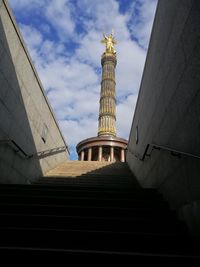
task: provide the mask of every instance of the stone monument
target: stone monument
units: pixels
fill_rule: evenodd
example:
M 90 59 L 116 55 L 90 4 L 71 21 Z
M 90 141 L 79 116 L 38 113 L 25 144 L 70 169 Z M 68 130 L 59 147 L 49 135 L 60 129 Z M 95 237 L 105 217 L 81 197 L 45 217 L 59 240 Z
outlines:
M 117 63 L 117 59 L 116 52 L 113 46 L 117 43 L 114 37 L 114 33 L 112 33 L 107 36 L 103 33 L 104 39 L 100 42 L 105 43 L 106 47 L 101 59 L 102 69 L 101 94 L 100 92 L 100 104 L 99 115 L 98 136 L 89 138 L 82 141 L 77 145 L 77 151 L 80 161 L 118 161 L 125 162 L 125 151 L 127 147 L 127 140 L 120 138 L 116 137 L 116 99 L 115 84 L 116 86 L 115 77 L 115 68 Z

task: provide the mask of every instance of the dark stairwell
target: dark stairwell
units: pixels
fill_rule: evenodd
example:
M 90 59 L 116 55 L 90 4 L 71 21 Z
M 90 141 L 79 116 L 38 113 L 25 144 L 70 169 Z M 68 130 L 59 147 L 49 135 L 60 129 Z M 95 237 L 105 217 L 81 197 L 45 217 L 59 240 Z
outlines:
M 92 256 L 115 258 L 122 257 L 131 257 L 141 260 L 161 260 L 172 259 L 188 261 L 199 259 L 198 239 L 189 236 L 184 223 L 177 219 L 175 212 L 169 209 L 168 205 L 159 193 L 154 189 L 141 188 L 125 163 L 117 163 L 79 162 L 67 162 L 40 179 L 33 185 L 0 185 L 0 251 L 7 255 L 17 254 L 38 255 L 66 255 L 75 259 L 88 258 Z M 84 170 L 89 172 L 80 174 L 80 170 Z

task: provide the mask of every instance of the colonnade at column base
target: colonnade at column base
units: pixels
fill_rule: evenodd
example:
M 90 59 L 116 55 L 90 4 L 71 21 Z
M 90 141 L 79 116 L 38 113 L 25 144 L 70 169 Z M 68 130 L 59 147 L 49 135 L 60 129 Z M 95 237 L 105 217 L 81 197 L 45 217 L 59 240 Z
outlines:
M 101 162 L 105 161 L 114 162 L 118 161 L 125 162 L 126 160 L 126 156 L 125 154 L 127 146 L 127 140 L 121 138 L 110 136 L 100 136 L 98 137 L 92 137 L 84 140 L 80 142 L 77 146 L 77 151 L 79 158 L 80 161 L 97 161 Z

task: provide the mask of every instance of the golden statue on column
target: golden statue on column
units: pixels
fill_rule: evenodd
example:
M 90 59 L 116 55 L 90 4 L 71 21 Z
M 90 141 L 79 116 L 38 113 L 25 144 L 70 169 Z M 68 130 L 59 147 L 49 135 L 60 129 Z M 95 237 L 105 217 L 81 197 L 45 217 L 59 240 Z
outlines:
M 114 45 L 118 43 L 117 42 L 114 38 L 114 32 L 112 31 L 113 32 L 109 35 L 107 37 L 105 33 L 103 33 L 104 39 L 100 41 L 102 42 L 100 43 L 105 43 L 106 45 L 106 51 L 104 52 L 109 53 L 111 53 L 116 54 L 116 50 L 114 49 Z
M 103 34 L 103 40 L 101 40 L 101 43 L 105 44 L 105 50 L 101 56 L 102 74 L 101 85 L 99 109 L 98 126 L 98 131 L 97 136 L 88 138 L 83 140 L 77 144 L 77 152 L 79 156 L 79 160 L 84 161 L 109 161 L 113 162 L 118 161 L 125 162 L 125 150 L 126 150 L 128 141 L 122 138 L 117 137 L 116 132 L 116 94 L 115 89 L 116 85 L 115 78 L 115 70 L 117 63 L 117 54 L 114 47 L 117 43 L 114 37 L 114 32 L 113 29 L 110 35 Z

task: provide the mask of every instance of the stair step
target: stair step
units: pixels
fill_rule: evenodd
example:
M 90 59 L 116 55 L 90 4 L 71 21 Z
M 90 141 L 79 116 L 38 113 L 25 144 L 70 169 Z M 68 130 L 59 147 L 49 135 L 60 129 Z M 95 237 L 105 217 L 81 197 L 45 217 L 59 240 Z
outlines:
M 65 186 L 67 185 L 76 187 L 80 187 L 80 186 L 88 188 L 91 187 L 98 187 L 103 190 L 115 189 L 119 189 L 124 190 L 131 187 L 131 185 L 120 185 L 116 183 L 117 184 L 111 183 L 84 183 L 84 182 L 82 183 L 78 182 L 80 183 L 73 182 L 75 183 L 63 182 L 56 182 L 56 186 Z M 50 181 L 52 182 L 47 182 L 41 183 L 43 182 L 36 183 L 34 184 L 39 185 L 53 185 L 54 187 L 55 181 Z
M 89 175 L 93 176 L 104 175 L 111 175 L 115 174 L 116 176 L 121 175 L 126 175 L 133 176 L 133 175 L 128 167 L 126 163 L 121 163 L 119 162 L 115 163 L 113 162 L 107 163 L 95 161 L 88 162 L 74 161 L 72 162 L 68 161 L 58 166 L 52 170 L 45 174 L 45 177 L 64 176 L 72 176 Z
M 137 188 L 131 187 L 127 187 L 124 189 L 119 187 L 109 188 L 105 188 L 99 187 L 95 185 L 87 187 L 82 185 L 78 186 L 78 184 L 75 185 L 77 186 L 71 185 L 47 184 L 43 183 L 45 184 L 33 184 L 29 185 L 19 184 L 1 184 L 0 187 L 0 195 L 2 191 L 3 192 L 13 192 L 34 191 L 38 192 L 42 190 L 42 191 L 49 192 L 47 191 L 56 192 L 69 192 L 67 191 L 76 192 L 84 192 L 88 193 L 93 192 L 105 193 L 126 194 L 137 195 L 135 194 L 148 195 L 152 195 L 152 196 L 156 195 L 160 195 L 156 189 L 152 188 L 140 188 L 142 187 Z
M 26 197 L 28 196 L 16 196 L 10 195 L 12 196 L 0 196 L 0 202 L 3 203 L 11 203 L 16 202 L 14 203 L 22 204 L 25 202 L 31 204 L 39 203 L 44 204 L 63 204 L 73 206 L 82 205 L 80 206 L 103 207 L 120 207 L 129 208 L 136 207 L 136 206 L 141 208 L 144 207 L 151 207 L 152 205 L 156 205 L 157 207 L 161 207 L 165 208 L 168 206 L 166 202 L 160 202 L 156 204 L 154 204 L 158 201 L 151 200 L 151 201 L 143 199 L 137 199 L 133 200 L 125 199 L 112 199 L 106 198 L 102 199 L 94 198 L 76 198 L 52 196 L 51 197 L 47 196 L 35 196 L 37 195 Z
M 28 204 L 22 203 L 24 204 L 10 203 L 0 203 L 0 213 L 9 214 L 15 213 L 20 214 L 41 215 L 53 215 L 76 216 L 80 216 L 91 217 L 91 215 L 95 217 L 107 217 L 112 216 L 115 218 L 147 218 L 152 218 L 150 217 L 156 218 L 161 216 L 163 218 L 167 218 L 171 217 L 175 219 L 175 212 L 170 210 L 166 210 L 162 208 L 154 207 L 150 207 L 138 208 L 140 207 L 129 208 L 103 207 L 90 207 L 84 206 L 84 210 L 82 206 L 57 205 L 39 204 Z
M 141 233 L 130 233 L 121 231 L 121 232 L 90 231 L 60 230 L 48 229 L 18 228 L 7 227 L 3 228 L 0 228 L 0 233 L 1 237 L 0 242 L 0 247 L 23 247 L 54 249 L 61 249 L 91 251 L 102 251 L 134 253 L 151 253 L 168 255 L 193 256 L 199 257 L 199 245 L 196 240 L 184 237 L 179 239 L 175 236 Z M 187 247 L 187 250 L 182 248 Z M 187 246 L 189 242 L 190 246 Z
M 101 188 L 97 187 L 91 187 L 87 188 L 86 186 L 82 186 L 76 187 L 68 185 L 59 186 L 55 183 L 54 186 L 50 185 L 38 185 L 34 184 L 30 185 L 15 185 L 11 184 L 11 185 L 2 184 L 1 186 L 0 184 L 0 194 L 3 194 L 7 192 L 10 194 L 14 193 L 15 194 L 23 194 L 24 192 L 37 193 L 42 192 L 40 193 L 51 194 L 57 193 L 60 194 L 84 194 L 88 195 L 95 194 L 99 195 L 106 194 L 110 195 L 129 196 L 136 196 L 138 195 L 142 197 L 145 196 L 153 196 L 162 197 L 160 193 L 154 189 L 150 188 L 143 189 L 139 188 L 136 189 L 132 188 L 126 188 L 126 190 L 123 190 L 119 188 L 113 189 L 105 189 L 101 190 Z
M 108 180 L 102 179 L 86 179 L 80 178 L 82 179 L 76 178 L 77 179 L 65 178 L 63 179 L 59 177 L 60 178 L 49 179 L 45 179 L 45 178 L 38 181 L 39 182 L 41 181 L 42 183 L 47 182 L 51 182 L 72 183 L 87 183 L 108 184 L 112 184 L 125 185 L 129 185 L 130 183 L 130 181 L 126 180 L 120 180 L 122 181 L 115 179 L 106 179 Z
M 37 191 L 41 190 L 55 192 L 63 191 L 82 192 L 93 192 L 106 193 L 127 194 L 132 194 L 134 195 L 141 194 L 141 196 L 146 195 L 146 196 L 150 195 L 154 196 L 155 195 L 161 195 L 156 190 L 152 188 L 148 188 L 122 187 L 105 187 L 101 187 L 94 185 L 90 185 L 88 186 L 84 184 L 81 185 L 77 183 L 78 184 L 58 184 L 60 183 L 43 184 L 39 183 L 41 184 L 22 185 L 16 184 L 8 184 L 10 185 L 2 184 L 0 186 L 0 192 L 4 192 L 8 191 L 11 192 L 15 191 L 16 192 L 20 192 L 20 190 L 25 190 Z
M 56 229 L 54 230 L 60 229 L 67 230 L 65 229 L 74 230 L 101 231 L 105 231 L 120 232 L 120 231 L 132 233 L 132 232 L 163 233 L 168 234 L 177 233 L 182 233 L 182 229 L 180 229 L 180 222 L 174 223 L 174 220 L 169 218 L 164 220 L 161 218 L 145 218 L 145 220 L 142 218 L 119 218 L 105 217 L 94 217 L 74 216 L 52 215 L 41 215 L 13 214 L 8 214 L 0 214 L 0 228 L 8 227 L 23 228 L 33 228 Z
M 8 197 L 16 197 L 18 196 L 23 197 L 27 197 L 34 196 L 41 197 L 45 195 L 45 196 L 52 197 L 50 196 L 57 197 L 74 198 L 79 199 L 84 198 L 91 199 L 89 198 L 108 199 L 126 199 L 132 201 L 136 200 L 137 199 L 148 200 L 163 201 L 162 196 L 158 194 L 146 194 L 143 192 L 138 192 L 134 194 L 130 192 L 125 193 L 125 192 L 102 191 L 98 192 L 99 191 L 78 190 L 70 190 L 66 191 L 56 190 L 55 191 L 49 190 L 19 190 L 19 192 L 17 192 L 13 190 L 14 191 L 8 191 L 0 192 L 0 198 L 1 196 Z

